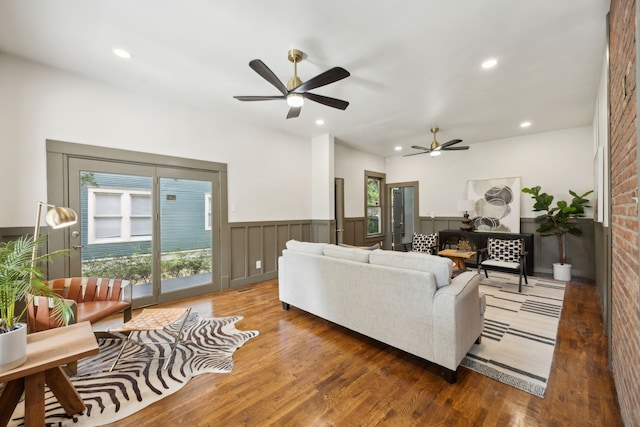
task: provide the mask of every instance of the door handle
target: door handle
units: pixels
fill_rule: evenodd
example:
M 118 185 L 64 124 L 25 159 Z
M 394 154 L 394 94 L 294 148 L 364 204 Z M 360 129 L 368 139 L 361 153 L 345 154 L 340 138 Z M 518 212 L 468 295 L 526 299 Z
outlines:
M 82 245 L 71 245 L 71 248 L 75 250 L 78 250 L 82 248 Z
M 335 231 L 340 232 L 344 232 L 344 229 L 338 229 Z

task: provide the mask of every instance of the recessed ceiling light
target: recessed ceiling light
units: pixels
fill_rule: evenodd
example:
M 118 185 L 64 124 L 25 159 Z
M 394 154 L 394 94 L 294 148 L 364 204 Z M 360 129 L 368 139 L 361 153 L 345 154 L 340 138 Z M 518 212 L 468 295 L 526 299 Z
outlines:
M 529 127 L 530 125 L 531 127 L 531 122 L 527 121 L 520 123 L 520 127 L 525 128 Z
M 324 124 L 325 123 L 323 119 L 317 119 L 315 122 L 316 125 L 320 126 Z
M 113 51 L 114 54 L 119 57 L 123 59 L 131 59 L 132 57 L 131 53 L 124 49 L 120 48 L 114 48 Z
M 496 59 L 493 58 L 485 60 L 482 64 L 482 68 L 485 69 L 489 69 L 495 67 L 497 64 L 497 59 Z
M 402 146 L 397 146 L 393 149 L 395 149 L 395 151 L 400 151 L 402 150 Z

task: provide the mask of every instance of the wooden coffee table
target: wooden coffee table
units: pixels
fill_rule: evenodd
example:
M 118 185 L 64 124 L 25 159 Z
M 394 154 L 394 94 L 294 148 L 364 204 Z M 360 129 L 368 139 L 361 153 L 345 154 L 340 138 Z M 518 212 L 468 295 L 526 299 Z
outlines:
M 0 383 L 7 383 L 0 397 L 0 426 L 6 427 L 24 391 L 25 397 L 25 426 L 43 426 L 45 422 L 45 409 L 44 396 L 46 383 L 66 412 L 69 416 L 85 411 L 85 406 L 81 398 L 63 370 L 60 366 L 87 356 L 96 354 L 100 351 L 89 321 L 70 325 L 27 335 L 27 359 L 25 363 L 11 370 L 0 373 Z
M 476 251 L 459 251 L 455 249 L 446 249 L 438 252 L 438 255 L 446 257 L 451 258 L 453 262 L 458 266 L 459 271 L 463 271 L 467 269 L 466 268 L 465 260 L 470 258 L 476 255 Z

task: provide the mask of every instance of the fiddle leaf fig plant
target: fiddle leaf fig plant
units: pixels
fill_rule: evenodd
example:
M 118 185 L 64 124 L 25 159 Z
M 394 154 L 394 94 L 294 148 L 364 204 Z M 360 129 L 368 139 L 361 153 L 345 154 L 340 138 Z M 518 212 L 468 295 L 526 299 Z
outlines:
M 66 304 L 62 296 L 57 294 L 43 281 L 44 275 L 43 271 L 37 264 L 67 252 L 66 250 L 57 251 L 36 257 L 33 264 L 32 256 L 42 242 L 42 238 L 34 240 L 31 236 L 23 236 L 16 240 L 0 243 L 0 334 L 12 331 L 19 319 L 23 317 L 33 296 L 42 296 L 50 298 L 53 303 L 53 316 L 61 323 L 68 324 L 73 315 L 72 308 Z M 17 304 L 21 301 L 25 301 L 25 306 L 17 312 Z
M 554 197 L 545 192 L 541 193 L 541 186 L 536 186 L 529 188 L 522 188 L 523 192 L 531 195 L 534 200 L 534 212 L 545 212 L 535 218 L 535 222 L 539 224 L 539 228 L 536 231 L 542 236 L 553 235 L 557 237 L 560 264 L 565 264 L 563 241 L 566 233 L 576 236 L 582 236 L 582 230 L 575 219 L 585 216 L 585 208 L 590 207 L 589 201 L 586 197 L 594 191 L 590 190 L 581 195 L 569 189 L 569 193 L 572 197 L 571 202 L 560 200 L 553 206 Z

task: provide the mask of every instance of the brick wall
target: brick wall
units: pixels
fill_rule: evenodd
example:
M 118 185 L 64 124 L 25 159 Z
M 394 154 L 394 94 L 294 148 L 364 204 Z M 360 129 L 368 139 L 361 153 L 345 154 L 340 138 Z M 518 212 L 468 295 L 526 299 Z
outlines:
M 610 11 L 610 83 L 610 114 L 612 239 L 612 359 L 615 382 L 623 419 L 627 427 L 640 425 L 640 305 L 638 217 L 638 209 L 633 200 L 638 184 L 638 173 L 636 87 L 635 0 L 611 0 Z

